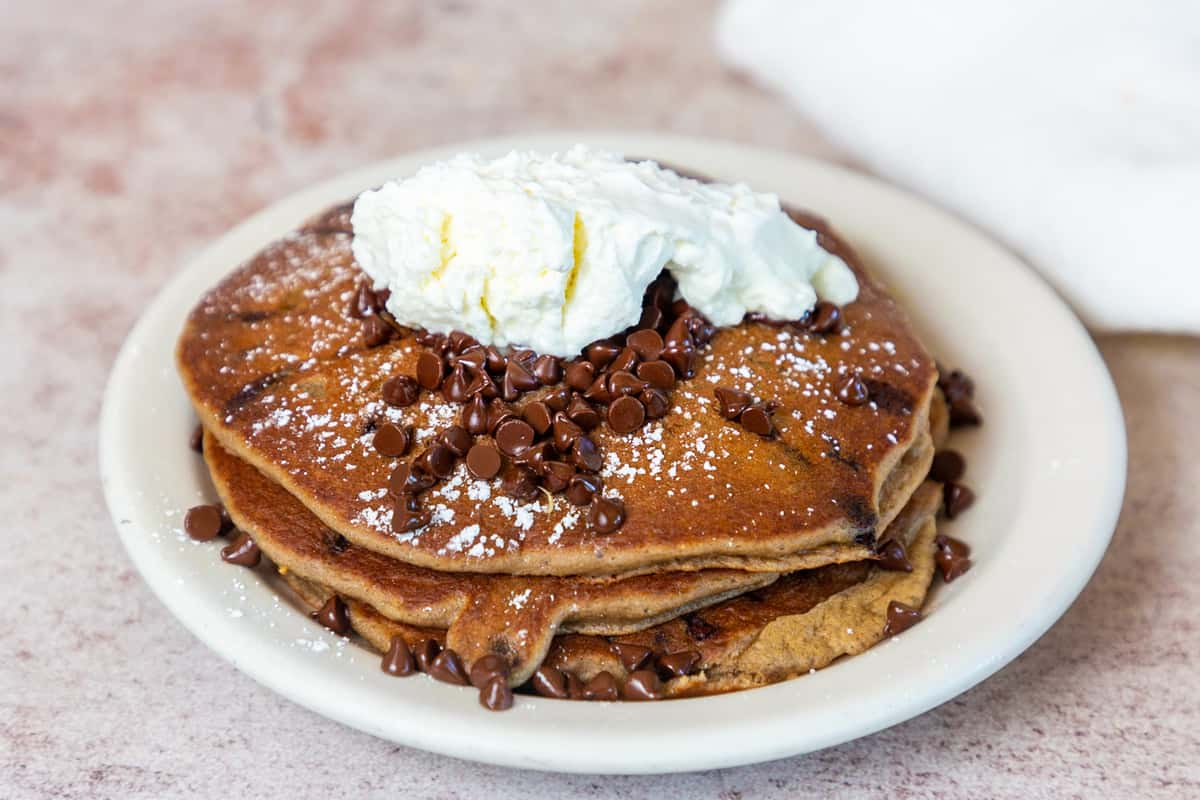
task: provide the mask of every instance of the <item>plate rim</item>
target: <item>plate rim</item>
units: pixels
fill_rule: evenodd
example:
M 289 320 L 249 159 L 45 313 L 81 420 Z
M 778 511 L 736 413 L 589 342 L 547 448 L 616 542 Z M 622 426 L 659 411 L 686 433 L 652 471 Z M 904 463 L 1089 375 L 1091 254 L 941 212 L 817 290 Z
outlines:
M 1094 573 L 1111 540 L 1124 495 L 1127 453 L 1123 417 L 1116 391 L 1098 350 L 1080 322 L 1049 285 L 1018 258 L 973 227 L 907 192 L 839 165 L 796 154 L 720 140 L 655 133 L 604 131 L 568 131 L 471 140 L 414 151 L 347 172 L 270 204 L 202 249 L 155 296 L 125 339 L 106 384 L 100 419 L 99 461 L 105 498 L 127 553 L 145 580 L 174 616 L 209 647 L 263 685 L 324 716 L 398 743 L 475 761 L 540 770 L 591 773 L 662 773 L 742 765 L 817 750 L 875 732 L 919 715 L 986 679 L 1030 646 L 1063 615 Z M 990 257 L 1047 310 L 1080 360 L 1066 367 L 1074 374 L 1090 374 L 1089 400 L 1105 423 L 1093 440 L 1107 469 L 1087 475 L 1095 502 L 1078 538 L 1086 548 L 1039 595 L 1041 614 L 1012 624 L 1001 644 L 983 653 L 972 643 L 952 649 L 938 668 L 923 664 L 917 672 L 927 679 L 940 675 L 944 682 L 889 702 L 874 694 L 875 704 L 857 708 L 855 721 L 840 720 L 827 709 L 816 716 L 831 726 L 821 731 L 789 731 L 797 720 L 781 701 L 812 693 L 787 691 L 788 686 L 823 675 L 727 695 L 654 704 L 583 704 L 524 698 L 505 715 L 485 714 L 474 704 L 455 699 L 455 689 L 430 683 L 425 699 L 403 691 L 401 705 L 443 724 L 403 731 L 372 714 L 380 683 L 368 679 L 330 693 L 313 690 L 329 678 L 326 661 L 299 658 L 284 671 L 277 660 L 288 653 L 269 653 L 253 628 L 214 611 L 210 598 L 175 590 L 181 577 L 157 539 L 130 523 L 145 500 L 127 479 L 129 414 L 144 398 L 130 397 L 143 349 L 156 321 L 218 256 L 228 250 L 245 250 L 287 233 L 278 223 L 290 219 L 293 226 L 334 201 L 349 186 L 367 187 L 372 176 L 392 173 L 461 150 L 560 147 L 581 140 L 721 174 L 733 164 L 780 165 L 779 173 L 799 170 L 845 184 L 850 195 L 859 192 L 934 223 Z M 708 724 L 683 727 L 672 741 L 645 747 L 664 725 L 688 726 L 694 718 L 724 721 L 719 730 Z M 560 745 L 572 725 L 590 733 L 589 752 L 582 755 Z M 862 673 L 878 647 L 837 666 Z M 903 637 L 932 642 L 929 621 Z M 473 724 L 465 730 L 454 730 L 465 704 Z M 748 720 L 730 716 L 747 707 L 763 709 Z M 833 222 L 844 229 L 848 220 L 835 217 Z

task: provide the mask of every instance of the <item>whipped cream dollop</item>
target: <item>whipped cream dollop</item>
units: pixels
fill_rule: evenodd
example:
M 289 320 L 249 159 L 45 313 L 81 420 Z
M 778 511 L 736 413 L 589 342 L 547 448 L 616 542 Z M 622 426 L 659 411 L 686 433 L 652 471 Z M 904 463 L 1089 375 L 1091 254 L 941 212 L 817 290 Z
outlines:
M 378 289 L 390 289 L 387 307 L 399 323 L 441 332 L 463 330 L 485 344 L 526 346 L 544 354 L 572 357 L 591 342 L 616 334 L 640 320 L 644 290 L 665 267 L 675 277 L 679 295 L 718 326 L 734 325 L 751 311 L 779 320 L 799 319 L 821 298 L 841 305 L 856 299 L 859 285 L 845 262 L 818 246 L 816 232 L 801 227 L 783 213 L 776 195 L 754 192 L 744 184 L 701 183 L 647 161 L 632 163 L 617 154 L 578 146 L 564 153 L 513 152 L 492 161 L 470 153 L 424 167 L 411 177 L 359 195 L 353 210 L 353 254 Z

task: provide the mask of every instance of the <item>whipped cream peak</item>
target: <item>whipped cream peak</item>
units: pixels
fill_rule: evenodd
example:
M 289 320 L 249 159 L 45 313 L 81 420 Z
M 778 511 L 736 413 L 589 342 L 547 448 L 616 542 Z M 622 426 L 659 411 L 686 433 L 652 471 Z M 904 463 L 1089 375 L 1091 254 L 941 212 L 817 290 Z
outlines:
M 352 214 L 354 256 L 378 288 L 390 289 L 387 307 L 399 323 L 444 332 L 461 329 L 485 344 L 527 346 L 541 353 L 572 357 L 593 341 L 611 336 L 639 321 L 645 289 L 664 268 L 676 279 L 679 295 L 718 326 L 738 324 L 749 311 L 775 319 L 799 319 L 821 298 L 842 305 L 856 299 L 859 287 L 852 270 L 839 258 L 820 247 L 815 232 L 799 226 L 782 211 L 777 195 L 756 193 L 744 184 L 700 183 L 649 161 L 628 162 L 620 154 L 577 146 L 564 153 L 549 154 L 515 151 L 493 160 L 469 153 L 426 166 L 407 179 L 391 181 L 358 197 Z

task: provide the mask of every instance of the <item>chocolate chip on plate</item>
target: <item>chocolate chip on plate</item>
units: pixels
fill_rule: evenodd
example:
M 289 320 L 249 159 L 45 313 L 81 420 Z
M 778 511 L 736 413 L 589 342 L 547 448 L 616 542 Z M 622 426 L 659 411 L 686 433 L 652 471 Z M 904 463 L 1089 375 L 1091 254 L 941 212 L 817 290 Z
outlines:
M 627 672 L 632 673 L 644 667 L 652 658 L 654 654 L 650 648 L 634 644 L 614 642 L 610 644 L 610 648 L 620 661 Z
M 892 601 L 888 604 L 886 622 L 883 632 L 885 638 L 897 635 L 907 630 L 923 619 L 920 611 L 897 601 Z
M 882 570 L 893 571 L 912 572 L 913 567 L 907 556 L 906 550 L 902 542 L 896 539 L 891 539 L 884 543 L 879 549 L 877 553 L 878 558 L 877 563 Z
M 509 665 L 506 659 L 496 654 L 488 654 L 477 659 L 471 666 L 469 673 L 470 683 L 477 688 L 482 688 L 493 678 L 497 676 L 507 678 L 509 671 Z
M 382 658 L 381 663 L 381 668 L 385 673 L 395 676 L 407 676 L 416 673 L 416 665 L 412 653 L 402 636 L 392 636 L 389 648 Z
M 662 699 L 663 689 L 662 683 L 658 676 L 653 670 L 646 669 L 632 672 L 628 677 L 622 689 L 622 698 L 631 701 L 646 701 Z
M 433 661 L 441 650 L 439 643 L 435 639 L 428 638 L 418 641 L 412 650 L 413 655 L 419 669 L 424 672 L 428 673 Z
M 602 701 L 614 701 L 618 699 L 619 693 L 616 679 L 607 671 L 601 671 L 583 686 L 583 698 L 587 700 Z
M 661 655 L 657 659 L 657 666 L 662 673 L 669 677 L 680 677 L 691 673 L 701 661 L 701 653 L 696 650 L 687 650 Z
M 440 681 L 458 685 L 469 685 L 469 680 L 460 658 L 454 650 L 444 649 L 429 664 L 427 671 L 431 676 Z
M 511 708 L 514 698 L 512 690 L 508 685 L 506 677 L 497 674 L 480 690 L 479 700 L 481 705 L 491 711 L 502 711 Z
M 943 487 L 943 498 L 947 518 L 953 519 L 971 506 L 975 500 L 974 492 L 963 484 L 953 481 L 947 481 Z
M 184 530 L 190 538 L 199 541 L 210 541 L 221 534 L 225 526 L 224 516 L 220 507 L 213 505 L 199 505 L 188 510 L 184 519 Z
M 319 610 L 312 612 L 311 616 L 320 624 L 338 635 L 346 635 L 350 630 L 350 620 L 348 608 L 339 596 L 335 595 L 327 600 Z
M 541 696 L 558 699 L 565 699 L 569 696 L 566 676 L 563 672 L 552 666 L 543 663 L 534 673 L 530 680 L 531 685 L 535 692 Z
M 239 532 L 238 536 L 228 545 L 221 550 L 221 558 L 228 563 L 251 568 L 255 567 L 261 562 L 261 550 L 249 535 L 244 532 Z
M 972 563 L 969 557 L 970 550 L 966 543 L 959 540 L 939 533 L 935 540 L 935 562 L 943 577 L 944 582 L 948 583 L 959 577 L 971 568 Z
M 953 450 L 943 450 L 934 455 L 928 478 L 940 482 L 958 481 L 965 473 L 966 463 L 964 457 L 958 452 Z

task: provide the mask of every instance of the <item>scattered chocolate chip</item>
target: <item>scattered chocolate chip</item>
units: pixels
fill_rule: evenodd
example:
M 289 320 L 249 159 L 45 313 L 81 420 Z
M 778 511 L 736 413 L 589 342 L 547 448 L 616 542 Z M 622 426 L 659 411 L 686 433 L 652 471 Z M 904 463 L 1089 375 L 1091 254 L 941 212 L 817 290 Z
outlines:
M 514 360 L 520 363 L 527 371 L 531 371 L 537 356 L 536 352 L 531 349 L 526 348 L 522 348 L 514 351 L 509 358 L 510 362 Z
M 494 346 L 489 345 L 485 349 L 485 366 L 488 371 L 494 374 L 501 374 L 506 369 L 507 363 L 507 358 Z
M 196 453 L 203 453 L 203 427 L 197 423 L 189 438 L 189 448 Z
M 651 659 L 654 654 L 650 648 L 635 644 L 619 643 L 612 643 L 610 647 L 628 673 L 632 673 L 643 668 Z
M 472 336 L 462 331 L 456 330 L 449 333 L 448 340 L 450 348 L 455 354 L 460 354 L 470 348 L 479 346 L 479 342 Z
M 647 419 L 657 419 L 665 416 L 670 407 L 670 402 L 668 396 L 663 390 L 653 387 L 649 387 L 642 391 L 639 397 L 645 409 L 645 414 Z
M 596 497 L 589 511 L 589 523 L 599 534 L 608 534 L 614 532 L 622 526 L 626 517 L 625 505 L 620 501 L 612 498 Z
M 626 345 L 634 351 L 640 359 L 647 362 L 657 360 L 661 354 L 665 346 L 664 340 L 657 331 L 650 329 L 642 329 L 630 334 L 626 339 Z
M 488 407 L 488 418 L 487 429 L 493 436 L 504 420 L 517 418 L 514 410 L 497 398 L 493 400 Z
M 443 398 L 450 402 L 463 402 L 469 397 L 469 391 L 472 381 L 468 374 L 466 366 L 460 363 L 456 365 L 447 378 L 443 381 L 441 389 Z
M 367 348 L 372 348 L 380 346 L 388 342 L 393 332 L 391 327 L 378 316 L 372 315 L 363 320 L 362 333 L 364 343 Z
M 382 398 L 388 405 L 396 407 L 405 407 L 410 406 L 416 402 L 420 393 L 420 387 L 414 379 L 406 375 L 397 375 L 386 381 L 382 387 Z
M 837 305 L 823 300 L 817 302 L 809 318 L 808 327 L 813 333 L 825 334 L 837 331 L 841 325 L 841 311 Z
M 947 481 L 943 487 L 943 496 L 945 511 L 948 518 L 953 519 L 971 506 L 975 500 L 974 492 L 963 484 L 953 481 Z
M 661 308 L 653 305 L 644 305 L 642 314 L 636 327 L 640 329 L 656 329 L 660 328 L 665 320 L 665 316 Z
M 452 361 L 455 365 L 462 364 L 468 369 L 468 372 L 483 372 L 486 361 L 486 351 L 480 346 L 476 345 L 462 352 L 452 356 Z
M 363 318 L 376 313 L 379 307 L 376 294 L 369 284 L 364 283 L 359 285 L 349 309 L 350 316 L 354 318 Z
M 335 595 L 328 599 L 320 609 L 312 613 L 311 617 L 320 624 L 336 634 L 344 636 L 350 631 L 350 619 L 348 608 L 339 596 Z
M 585 684 L 582 691 L 583 699 L 595 701 L 616 701 L 619 695 L 616 679 L 607 671 L 601 671 Z
M 471 666 L 469 673 L 470 684 L 478 688 L 482 688 L 493 678 L 499 676 L 507 678 L 509 671 L 509 664 L 502 656 L 495 654 L 488 654 L 476 660 Z
M 531 446 L 516 456 L 514 461 L 527 467 L 536 474 L 543 474 L 546 462 L 556 455 L 551 441 L 545 440 Z
M 883 632 L 885 638 L 897 635 L 911 628 L 923 618 L 920 611 L 897 601 L 891 601 L 888 606 L 886 622 Z
M 530 680 L 532 687 L 536 693 L 542 696 L 557 699 L 566 699 L 568 695 L 567 679 L 563 672 L 547 664 L 542 664 L 534 673 Z
M 447 447 L 455 456 L 460 458 L 466 455 L 473 443 L 473 439 L 470 433 L 463 427 L 455 425 L 444 430 L 439 436 L 439 441 Z
M 427 672 L 437 680 L 458 685 L 468 685 L 469 681 L 466 672 L 460 659 L 455 651 L 450 649 L 444 649 L 429 664 Z
M 407 676 L 416 673 L 416 665 L 412 654 L 403 637 L 397 635 L 391 638 L 389 648 L 382 658 L 381 663 L 381 668 L 385 673 L 395 676 Z
M 974 381 L 964 372 L 956 369 L 946 374 L 939 365 L 939 371 L 938 385 L 943 391 L 948 402 L 952 403 L 961 398 L 969 399 L 974 397 L 975 391 Z
M 503 493 L 521 502 L 529 502 L 539 497 L 539 490 L 536 483 L 528 470 L 523 467 L 513 466 L 502 475 L 501 482 L 501 489 Z
M 638 399 L 628 396 L 623 396 L 614 401 L 608 409 L 608 419 L 609 425 L 615 432 L 623 434 L 630 433 L 641 428 L 645 421 L 645 408 Z
M 653 360 L 641 363 L 637 367 L 636 373 L 639 378 L 653 386 L 665 390 L 669 390 L 674 386 L 676 378 L 674 368 L 664 360 Z
M 473 397 L 478 396 L 487 399 L 498 397 L 500 394 L 500 390 L 496 385 L 493 379 L 484 370 L 477 370 L 467 387 L 467 392 L 468 396 Z
M 434 660 L 441 650 L 441 648 L 437 641 L 433 639 L 421 639 L 413 648 L 413 655 L 419 669 L 424 672 L 428 673 Z
M 566 412 L 570 419 L 584 430 L 589 430 L 596 427 L 600 423 L 601 418 L 597 410 L 581 396 L 576 396 L 571 401 Z
M 444 353 L 449 350 L 449 346 L 447 338 L 444 334 L 436 333 L 422 329 L 417 331 L 414 337 L 417 343 L 432 350 Z
M 631 372 L 635 369 L 640 360 L 636 352 L 630 347 L 625 347 L 621 351 L 609 366 L 609 371 L 614 373 L 622 371 Z
M 439 442 L 433 444 L 420 455 L 415 462 L 431 474 L 442 479 L 448 478 L 453 473 L 456 461 L 455 454 L 448 446 Z
M 184 529 L 188 536 L 194 540 L 201 541 L 209 541 L 217 537 L 223 532 L 224 520 L 221 508 L 214 505 L 199 505 L 188 510 L 184 519 Z
M 837 391 L 838 398 L 848 406 L 861 406 L 870 400 L 868 386 L 857 373 L 849 376 L 842 382 Z
M 489 480 L 498 474 L 502 465 L 502 459 L 498 449 L 488 444 L 475 444 L 468 452 L 466 459 L 467 468 L 473 477 L 482 480 Z
M 589 388 L 584 392 L 583 396 L 589 400 L 604 404 L 611 402 L 614 396 L 609 386 L 609 375 L 606 373 L 598 376 Z
M 547 461 L 542 471 L 544 487 L 552 493 L 558 493 L 564 491 L 569 486 L 570 480 L 576 475 L 576 470 L 572 465 L 558 461 Z
M 420 353 L 417 360 L 416 373 L 417 382 L 424 388 L 431 391 L 439 388 L 445 375 L 446 365 L 444 359 L 436 353 L 426 350 Z
M 971 398 L 963 396 L 949 402 L 949 419 L 951 427 L 977 426 L 983 423 L 982 416 Z
M 770 415 L 764 406 L 755 404 L 745 409 L 739 417 L 739 421 L 745 429 L 762 437 L 771 437 L 774 433 L 774 427 Z
M 396 457 L 403 456 L 408 450 L 411 443 L 412 435 L 410 430 L 391 423 L 386 423 L 376 429 L 373 439 L 373 445 L 380 454 L 389 457 Z
M 502 386 L 502 395 L 505 400 L 511 401 L 515 399 L 522 393 L 538 388 L 539 384 L 538 379 L 531 373 L 517 360 L 511 359 L 506 369 Z
M 251 568 L 258 566 L 261 560 L 261 550 L 249 535 L 240 531 L 233 541 L 221 550 L 221 558 L 228 563 Z
M 479 701 L 482 706 L 492 711 L 502 711 L 511 708 L 514 698 L 512 690 L 508 685 L 506 677 L 498 675 L 490 680 L 485 686 L 480 689 Z
M 566 386 L 560 386 L 544 396 L 541 400 L 554 412 L 558 412 L 565 411 L 571 399 L 571 392 Z
M 714 390 L 714 394 L 720 406 L 721 416 L 729 420 L 736 420 L 752 403 L 752 397 L 746 392 L 735 388 L 719 387 Z
M 526 405 L 522 411 L 522 418 L 529 423 L 537 435 L 545 434 L 550 429 L 552 422 L 552 413 L 550 408 L 545 402 L 535 401 Z
M 661 358 L 672 366 L 680 379 L 688 379 L 694 376 L 695 372 L 694 368 L 695 354 L 694 347 L 669 347 L 661 353 Z
M 570 479 L 566 492 L 567 500 L 575 506 L 585 506 L 589 504 L 594 496 L 602 489 L 602 482 L 599 476 L 586 474 L 577 474 Z
M 430 511 L 421 509 L 416 503 L 415 497 L 409 496 L 402 496 L 397 498 L 394 505 L 392 521 L 392 529 L 394 533 L 408 533 L 427 526 L 431 520 Z
M 970 549 L 964 542 L 945 535 L 939 534 L 935 539 L 935 562 L 943 577 L 944 582 L 948 583 L 956 579 L 969 570 L 972 564 L 969 557 Z
M 582 428 L 569 419 L 565 414 L 560 413 L 555 416 L 552 427 L 553 440 L 556 448 L 563 453 L 568 453 L 575 440 L 583 435 Z
M 891 539 L 883 544 L 878 551 L 878 558 L 877 563 L 882 570 L 893 571 L 912 572 L 913 567 L 909 560 L 903 543 L 896 539 Z
M 495 432 L 495 439 L 501 451 L 509 455 L 516 455 L 524 451 L 534 442 L 535 432 L 531 424 L 519 419 L 513 418 L 506 420 L 499 425 Z
M 694 641 L 704 641 L 717 633 L 717 627 L 711 623 L 694 613 L 683 616 L 688 634 Z
M 694 341 L 684 312 L 678 316 L 669 328 L 664 340 L 664 349 L 683 349 L 694 350 Z
M 461 418 L 462 426 L 470 433 L 474 435 L 481 435 L 488 432 L 488 408 L 486 402 L 482 396 L 476 395 L 469 400 L 462 411 Z
M 584 470 L 595 472 L 601 468 L 603 460 L 595 444 L 587 435 L 578 437 L 574 442 L 569 455 L 571 463 Z
M 716 327 L 700 314 L 696 312 L 688 315 L 687 319 L 687 323 L 694 340 L 697 345 L 707 345 L 715 335 L 716 331 Z
M 964 457 L 955 450 L 944 450 L 934 455 L 929 474 L 929 478 L 942 483 L 960 480 L 965 471 L 966 465 Z
M 701 653 L 696 650 L 686 650 L 663 655 L 657 657 L 657 667 L 666 677 L 680 677 L 691 673 L 701 661 Z
M 661 699 L 663 695 L 663 688 L 662 683 L 657 674 L 652 670 L 635 670 L 629 675 L 622 689 L 622 698 L 629 701 L 648 701 Z
M 433 486 L 436 481 L 434 476 L 428 472 L 422 464 L 414 462 L 399 464 L 392 473 L 389 479 L 389 488 L 393 495 L 413 495 L 418 494 Z
M 544 386 L 549 386 L 558 383 L 562 377 L 562 370 L 559 359 L 551 355 L 541 355 L 534 361 L 532 371 L 533 376 Z
M 610 394 L 615 398 L 623 396 L 635 395 L 641 392 L 646 386 L 646 382 L 636 377 L 633 373 L 624 370 L 612 372 L 609 376 L 608 385 Z
M 588 360 L 596 370 L 600 370 L 608 366 L 617 356 L 622 351 L 620 347 L 610 342 L 597 342 L 588 346 L 585 350 L 585 354 Z
M 581 700 L 585 699 L 584 690 L 584 683 L 572 672 L 568 671 L 564 671 L 568 695 L 571 700 Z
M 585 391 L 594 381 L 596 374 L 596 368 L 590 361 L 577 361 L 567 367 L 565 373 L 565 382 L 569 387 L 578 391 Z

